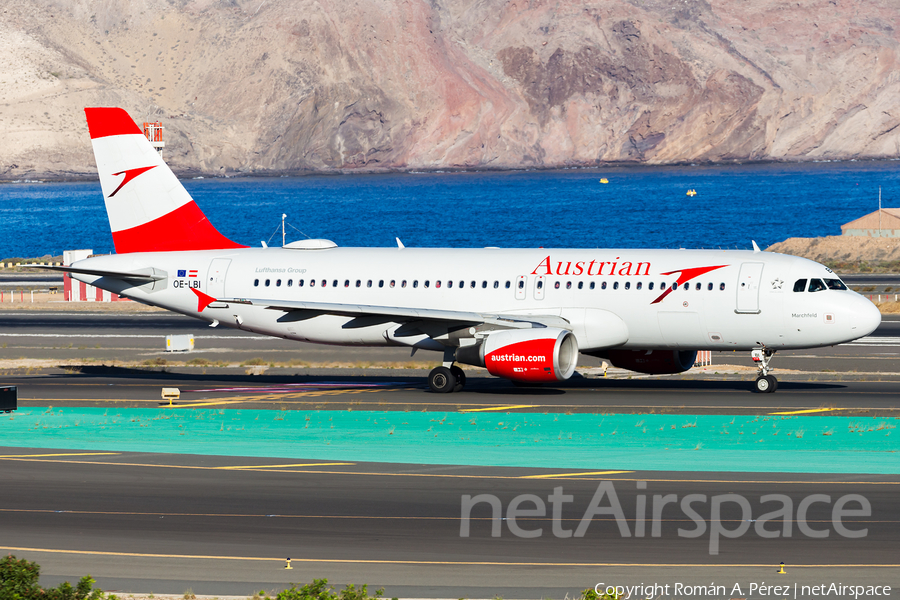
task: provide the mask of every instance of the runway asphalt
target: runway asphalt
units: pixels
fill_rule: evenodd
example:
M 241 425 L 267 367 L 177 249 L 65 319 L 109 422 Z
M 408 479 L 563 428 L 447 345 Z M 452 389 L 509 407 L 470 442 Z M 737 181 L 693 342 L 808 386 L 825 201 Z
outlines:
M 246 595 L 320 577 L 386 588 L 386 596 L 432 598 L 562 598 L 599 583 L 722 584 L 729 594 L 697 597 L 748 597 L 749 583 L 900 585 L 900 502 L 900 466 L 896 475 L 746 473 L 693 471 L 628 471 L 606 463 L 600 471 L 401 464 L 261 457 L 257 458 L 116 452 L 96 454 L 56 448 L 0 447 L 0 551 L 39 561 L 47 584 L 91 573 L 107 591 Z M 900 318 L 889 316 L 869 339 L 849 345 L 776 355 L 780 383 L 777 394 L 751 394 L 752 373 L 654 378 L 578 378 L 558 387 L 522 388 L 473 372 L 463 394 L 438 395 L 427 392 L 423 369 L 363 369 L 366 363 L 402 363 L 410 359 L 405 349 L 348 349 L 305 345 L 223 329 L 211 330 L 188 318 L 170 314 L 96 315 L 1 311 L 0 359 L 81 360 L 81 367 L 7 368 L 0 372 L 0 384 L 17 384 L 22 408 L 92 406 L 157 408 L 162 387 L 179 387 L 183 410 L 336 410 L 699 414 L 767 415 L 776 413 L 897 419 L 900 390 Z M 748 498 L 751 515 L 740 514 L 734 502 L 723 505 L 724 528 L 749 527 L 741 537 L 720 539 L 720 554 L 710 554 L 710 530 L 693 539 L 678 534 L 695 526 L 680 504 L 669 504 L 662 511 L 660 537 L 651 537 L 653 496 L 703 494 L 709 499 L 692 505 L 702 520 L 710 521 L 713 495 L 736 494 Z M 557 486 L 573 500 L 562 503 L 559 528 L 576 529 L 601 481 L 611 481 L 631 535 L 626 538 L 610 515 L 595 516 L 583 538 L 553 532 L 551 495 Z M 506 518 L 512 498 L 530 493 L 546 505 L 546 516 L 499 520 L 499 536 L 493 538 L 489 504 L 477 505 L 468 538 L 460 535 L 463 495 L 495 495 Z M 337 361 L 356 368 L 289 366 L 268 369 L 203 367 L 102 367 L 89 364 L 107 358 L 134 361 L 199 358 L 237 362 L 255 358 L 285 364 L 296 358 L 314 366 Z M 767 493 L 791 497 L 791 537 L 762 538 L 756 529 L 761 515 L 779 507 L 760 500 Z M 871 504 L 871 516 L 846 518 L 849 529 L 868 528 L 864 538 L 837 535 L 831 506 L 845 494 L 858 494 Z M 165 334 L 195 332 L 198 350 L 178 357 L 162 352 Z M 808 508 L 811 527 L 830 531 L 828 538 L 814 539 L 801 532 L 796 509 L 810 494 L 825 494 Z M 637 496 L 647 495 L 645 536 L 636 536 Z M 750 365 L 749 357 L 717 352 L 712 362 Z M 526 529 L 542 527 L 541 536 L 529 539 L 513 536 L 515 522 Z M 774 574 L 781 561 L 787 564 L 787 575 Z M 783 530 L 780 519 L 766 530 Z M 521 508 L 536 508 L 533 496 Z
M 0 550 L 41 562 L 48 583 L 90 572 L 104 589 L 179 594 L 189 587 L 196 593 L 241 595 L 325 576 L 333 583 L 362 583 L 385 588 L 387 597 L 560 598 L 600 583 L 721 584 L 778 583 L 824 583 L 900 585 L 900 566 L 896 553 L 900 538 L 896 499 L 900 477 L 738 475 L 726 473 L 678 473 L 656 472 L 584 474 L 535 470 L 378 464 L 317 465 L 302 461 L 135 454 L 77 456 L 45 449 L 0 448 L 4 483 Z M 722 503 L 721 526 L 728 530 L 749 529 L 737 538 L 719 537 L 718 554 L 711 554 L 711 528 L 698 537 L 684 537 L 697 526 L 679 504 L 668 504 L 659 515 L 659 537 L 653 537 L 653 496 L 671 494 L 681 500 L 690 493 L 707 495 L 690 506 L 709 522 L 714 495 L 737 494 L 747 498 L 750 514 L 731 501 Z M 794 522 L 787 538 L 780 518 L 764 528 L 783 535 L 772 539 L 761 537 L 751 521 L 782 505 L 760 501 L 769 492 L 789 496 L 794 517 L 803 499 L 819 493 L 807 516 L 810 528 L 830 532 L 825 539 L 810 538 Z M 522 510 L 544 503 L 547 515 L 497 521 L 497 535 L 492 537 L 492 508 L 486 502 L 471 510 L 468 537 L 461 535 L 464 496 L 495 496 L 507 518 L 512 499 L 527 493 Z M 835 502 L 847 494 L 859 494 L 871 505 L 871 515 L 842 520 L 848 531 L 867 530 L 864 538 L 838 536 L 832 519 Z M 589 515 L 583 537 L 574 535 L 603 480 L 610 484 L 623 518 L 621 530 L 615 514 Z M 638 495 L 647 502 L 644 536 L 637 535 Z M 550 496 L 558 486 L 567 498 L 558 499 L 559 517 L 555 530 Z M 528 539 L 512 535 L 517 527 L 541 534 Z M 609 494 L 595 506 L 614 507 Z M 787 565 L 787 575 L 774 574 L 781 561 Z M 285 558 L 291 558 L 293 570 L 285 571 Z

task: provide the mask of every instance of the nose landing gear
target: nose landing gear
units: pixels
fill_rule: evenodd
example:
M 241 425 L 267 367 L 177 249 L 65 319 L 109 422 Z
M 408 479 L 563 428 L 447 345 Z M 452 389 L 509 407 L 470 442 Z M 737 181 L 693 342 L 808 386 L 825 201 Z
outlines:
M 777 378 L 769 374 L 769 362 L 775 351 L 763 346 L 760 348 L 751 350 L 751 357 L 758 367 L 758 376 L 755 382 L 755 388 L 758 393 L 772 393 L 776 391 L 778 386 Z

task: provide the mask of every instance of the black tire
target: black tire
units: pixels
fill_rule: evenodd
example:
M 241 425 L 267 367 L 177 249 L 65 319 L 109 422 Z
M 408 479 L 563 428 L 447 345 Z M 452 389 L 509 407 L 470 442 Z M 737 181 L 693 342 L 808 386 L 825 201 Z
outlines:
M 432 392 L 439 393 L 449 393 L 453 391 L 457 383 L 456 379 L 450 369 L 442 366 L 439 366 L 432 370 L 428 377 L 429 386 Z
M 777 390 L 778 386 L 778 382 L 776 378 L 771 375 L 766 375 L 765 379 L 769 380 L 769 386 L 768 393 L 773 393 Z
M 761 393 L 770 393 L 772 385 L 771 380 L 767 377 L 758 377 L 755 381 L 755 388 L 756 392 Z
M 450 367 L 451 374 L 456 378 L 456 384 L 453 390 L 455 393 L 463 389 L 466 383 L 466 376 L 464 371 L 457 365 L 454 365 Z

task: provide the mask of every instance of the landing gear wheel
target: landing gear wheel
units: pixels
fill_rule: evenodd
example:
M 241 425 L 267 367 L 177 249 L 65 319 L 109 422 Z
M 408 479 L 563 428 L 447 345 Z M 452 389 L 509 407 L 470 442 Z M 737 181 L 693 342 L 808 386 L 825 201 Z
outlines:
M 769 374 L 770 368 L 769 363 L 775 352 L 775 351 L 762 345 L 762 348 L 756 348 L 751 351 L 751 357 L 758 367 L 758 376 L 755 382 L 755 390 L 760 393 L 774 393 L 777 389 L 778 383 L 775 377 Z
M 456 384 L 454 387 L 453 392 L 457 392 L 463 389 L 466 383 L 466 376 L 464 371 L 457 365 L 450 366 L 450 373 L 454 376 L 456 380 Z
M 450 368 L 439 366 L 432 370 L 429 375 L 428 380 L 430 389 L 436 393 L 448 393 L 452 392 L 457 384 L 457 381 Z
M 772 393 L 776 391 L 777 387 L 777 379 L 771 375 L 765 375 L 757 378 L 755 382 L 756 391 L 760 393 Z

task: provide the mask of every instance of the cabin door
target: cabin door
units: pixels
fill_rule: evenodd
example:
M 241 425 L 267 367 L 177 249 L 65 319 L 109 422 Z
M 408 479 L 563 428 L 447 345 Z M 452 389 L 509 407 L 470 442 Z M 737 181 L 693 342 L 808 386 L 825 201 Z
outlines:
M 761 261 L 752 263 L 742 263 L 737 284 L 736 299 L 736 313 L 757 314 L 760 312 L 759 305 L 759 286 L 764 265 Z

